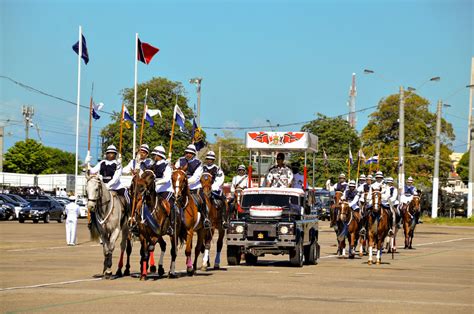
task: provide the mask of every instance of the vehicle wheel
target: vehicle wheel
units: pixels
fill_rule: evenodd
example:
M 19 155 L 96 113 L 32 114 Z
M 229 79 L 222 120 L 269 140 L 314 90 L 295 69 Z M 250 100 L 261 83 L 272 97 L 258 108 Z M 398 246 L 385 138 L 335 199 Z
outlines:
M 46 215 L 45 213 L 44 222 L 45 223 L 49 223 L 50 221 L 50 215 L 48 212 Z
M 60 214 L 60 216 L 58 220 L 56 221 L 59 223 L 63 223 L 63 218 L 64 220 L 63 214 Z
M 24 219 L 20 217 L 19 220 L 18 218 L 19 223 L 23 223 L 26 221 Z
M 291 250 L 290 253 L 290 262 L 292 266 L 301 267 L 303 266 L 304 258 L 303 238 L 300 236 L 295 248 L 296 249 Z
M 240 264 L 241 254 L 240 247 L 232 245 L 228 246 L 227 247 L 227 259 L 228 265 L 238 265 Z
M 39 224 L 39 220 L 35 219 L 34 221 L 33 219 L 33 223 L 37 224 L 38 222 Z
M 245 254 L 246 264 L 249 265 L 256 265 L 258 260 L 258 256 L 252 255 L 254 254 L 247 253 Z
M 305 264 L 310 265 L 314 265 L 316 264 L 317 256 L 317 244 L 315 240 L 313 243 L 304 247 L 304 252 Z

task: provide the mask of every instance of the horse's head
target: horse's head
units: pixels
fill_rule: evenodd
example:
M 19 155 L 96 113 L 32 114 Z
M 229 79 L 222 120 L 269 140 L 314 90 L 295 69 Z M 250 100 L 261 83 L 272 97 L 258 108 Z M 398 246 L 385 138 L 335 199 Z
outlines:
M 342 203 L 341 201 L 341 208 L 339 212 L 339 220 L 345 223 L 347 223 L 350 218 L 351 212 L 352 210 L 347 201 L 343 201 Z
M 187 175 L 184 169 L 182 168 L 177 168 L 173 170 L 171 178 L 172 178 L 172 184 L 174 192 L 176 199 L 180 199 L 183 195 L 187 193 L 188 184 L 187 179 Z
M 414 195 L 412 201 L 410 203 L 410 208 L 418 212 L 420 211 L 420 206 L 421 208 L 420 201 L 420 196 L 418 195 Z
M 97 206 L 97 202 L 101 201 L 102 198 L 104 194 L 103 191 L 104 187 L 101 185 L 103 185 L 102 181 L 99 176 L 93 175 L 91 176 L 87 176 L 86 191 L 88 200 L 87 204 L 87 208 L 90 210 L 94 210 Z
M 204 172 L 201 176 L 201 178 L 200 180 L 203 191 L 207 194 L 211 193 L 212 189 L 212 182 L 213 178 L 212 174 L 208 172 Z
M 343 193 L 340 191 L 336 191 L 334 197 L 334 202 L 337 207 L 340 204 L 342 196 Z
M 382 202 L 382 196 L 381 189 L 379 188 L 373 188 L 372 193 L 372 207 L 375 212 L 377 212 L 380 210 Z

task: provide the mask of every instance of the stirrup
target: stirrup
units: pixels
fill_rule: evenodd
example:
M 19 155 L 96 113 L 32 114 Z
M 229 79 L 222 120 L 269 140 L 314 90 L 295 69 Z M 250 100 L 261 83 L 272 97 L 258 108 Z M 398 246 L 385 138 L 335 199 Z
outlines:
M 366 231 L 364 227 L 362 228 L 361 229 L 359 233 L 360 236 L 365 236 L 366 235 Z
M 209 219 L 206 217 L 203 222 L 204 227 L 205 229 L 209 229 L 211 228 L 211 224 Z
M 174 231 L 172 227 L 170 225 L 167 230 L 167 234 L 171 236 L 175 235 L 174 234 Z
M 388 236 L 391 237 L 395 234 L 394 233 L 392 229 L 391 227 L 388 233 Z

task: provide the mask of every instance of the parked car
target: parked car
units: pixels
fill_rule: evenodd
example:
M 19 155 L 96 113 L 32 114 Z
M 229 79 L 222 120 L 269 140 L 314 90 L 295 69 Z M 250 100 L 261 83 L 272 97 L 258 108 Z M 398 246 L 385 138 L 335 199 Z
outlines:
M 53 196 L 53 198 L 61 204 L 64 206 L 62 207 L 64 207 L 72 201 L 68 198 L 62 197 Z
M 323 221 L 326 220 L 330 220 L 330 212 L 331 200 L 332 198 L 330 192 L 324 189 L 319 190 L 319 189 L 315 191 L 315 199 L 316 197 L 315 207 L 317 208 L 318 212 L 319 219 Z
M 23 206 L 27 206 L 30 203 L 22 197 L 18 195 L 14 194 L 8 194 L 6 195 L 13 199 L 23 204 L 25 205 Z
M 26 207 L 26 205 L 17 201 L 12 198 L 7 194 L 0 194 L 0 200 L 2 200 L 6 203 L 13 205 L 15 210 L 15 218 L 18 218 L 18 214 L 23 207 Z
M 38 223 L 41 219 L 44 223 L 48 223 L 52 220 L 56 220 L 60 223 L 62 223 L 64 218 L 64 209 L 62 205 L 58 202 L 54 200 L 44 199 L 37 199 L 31 201 L 29 206 L 22 209 L 19 213 L 19 222 L 23 224 L 25 220 L 31 220 L 35 223 Z
M 13 220 L 15 217 L 15 209 L 13 205 L 6 203 L 2 200 L 0 200 L 0 219 L 5 220 Z

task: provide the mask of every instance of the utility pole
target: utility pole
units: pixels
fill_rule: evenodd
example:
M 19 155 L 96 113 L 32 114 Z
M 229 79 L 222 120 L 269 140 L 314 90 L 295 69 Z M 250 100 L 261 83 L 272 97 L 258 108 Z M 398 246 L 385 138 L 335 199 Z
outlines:
M 0 126 L 0 172 L 3 172 L 3 155 L 4 137 L 4 126 Z
M 34 108 L 31 106 L 23 106 L 22 109 L 22 113 L 24 117 L 25 127 L 25 141 L 29 139 L 29 129 L 31 124 L 32 118 L 34 114 Z
M 201 99 L 201 86 L 202 78 L 200 77 L 196 77 L 198 78 L 193 78 L 188 81 L 192 84 L 195 84 L 197 88 L 197 121 L 196 121 L 199 127 L 200 125 L 200 117 Z
M 435 141 L 435 157 L 434 172 L 433 179 L 432 202 L 432 213 L 431 218 L 437 218 L 438 214 L 438 207 L 439 175 L 439 171 L 440 149 L 440 144 L 441 122 L 441 114 L 442 102 L 443 101 L 439 100 L 437 106 L 436 134 Z
M 399 195 L 402 195 L 404 192 L 405 179 L 404 156 L 405 134 L 404 129 L 404 107 L 405 103 L 404 98 L 404 91 L 403 86 L 400 86 L 399 103 L 399 160 L 399 182 L 398 186 L 400 191 Z
M 468 193 L 468 209 L 467 216 L 468 218 L 472 217 L 473 205 L 473 193 L 474 185 L 473 187 L 474 175 L 474 123 L 474 119 L 471 115 L 470 128 L 470 134 L 469 165 L 469 172 Z M 472 87 L 470 92 L 472 96 Z
M 221 167 L 222 151 L 222 147 L 219 143 L 218 152 L 218 164 L 219 168 Z

